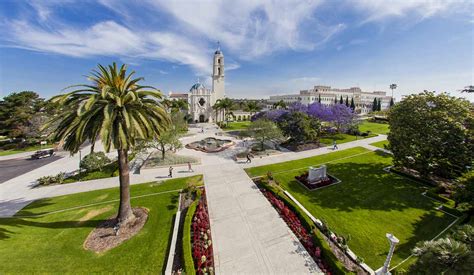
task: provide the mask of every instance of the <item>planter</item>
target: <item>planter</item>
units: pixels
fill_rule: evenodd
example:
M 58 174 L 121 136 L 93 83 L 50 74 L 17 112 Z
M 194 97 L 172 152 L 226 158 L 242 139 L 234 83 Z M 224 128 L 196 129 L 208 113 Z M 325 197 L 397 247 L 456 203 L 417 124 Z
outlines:
M 326 178 L 320 179 L 322 180 L 312 182 L 308 181 L 308 176 L 309 174 L 310 173 L 306 172 L 298 176 L 295 176 L 295 179 L 309 190 L 313 191 L 321 188 L 336 184 L 341 182 L 340 180 L 328 174 Z

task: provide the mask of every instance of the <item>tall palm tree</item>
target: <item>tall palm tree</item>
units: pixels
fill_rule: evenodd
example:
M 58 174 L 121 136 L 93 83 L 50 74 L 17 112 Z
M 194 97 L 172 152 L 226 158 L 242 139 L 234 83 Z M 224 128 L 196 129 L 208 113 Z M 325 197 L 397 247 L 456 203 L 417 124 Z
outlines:
M 216 124 L 218 121 L 218 116 L 219 112 L 221 109 L 221 99 L 218 99 L 212 107 L 214 111 L 215 109 L 215 114 Z
M 233 101 L 229 98 L 223 98 L 222 100 L 221 98 L 220 105 L 221 109 L 224 111 L 224 115 L 223 116 L 225 120 L 226 126 L 227 124 L 227 117 L 226 112 L 227 114 L 233 105 Z
M 398 87 L 397 84 L 390 84 L 390 86 L 389 86 L 392 92 L 391 98 L 392 97 L 393 99 L 393 91 Z
M 260 109 L 259 104 L 258 106 L 257 102 L 253 101 L 249 101 L 248 103 L 247 101 L 246 107 L 247 111 L 251 114 L 249 115 L 252 116 L 252 114 L 258 112 Z
M 107 153 L 112 149 L 117 150 L 118 158 L 120 190 L 120 202 L 117 221 L 124 225 L 135 218 L 130 205 L 130 184 L 128 160 L 128 151 L 134 147 L 135 141 L 139 139 L 148 140 L 158 137 L 166 131 L 170 124 L 170 117 L 160 102 L 162 95 L 160 91 L 150 86 L 143 86 L 138 84 L 143 78 L 133 78 L 134 70 L 128 74 L 126 64 L 118 68 L 115 63 L 106 67 L 98 64 L 98 70 L 93 70 L 88 78 L 93 84 L 81 84 L 68 87 L 64 90 L 75 89 L 62 95 L 55 96 L 52 100 L 61 104 L 65 111 L 51 122 L 58 121 L 59 123 L 54 132 L 54 139 L 64 141 L 64 148 L 72 153 L 76 153 L 84 142 L 89 140 L 93 145 L 99 137 Z

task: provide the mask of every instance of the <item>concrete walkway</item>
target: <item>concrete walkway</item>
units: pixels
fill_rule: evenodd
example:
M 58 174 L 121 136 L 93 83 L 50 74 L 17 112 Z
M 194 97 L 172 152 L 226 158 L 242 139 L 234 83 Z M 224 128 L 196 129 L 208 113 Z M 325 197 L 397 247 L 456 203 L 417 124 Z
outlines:
M 242 168 L 293 160 L 333 152 L 328 147 L 296 153 L 288 152 L 277 155 L 256 159 L 250 164 L 238 164 L 231 159 L 235 153 L 246 149 L 241 141 L 231 138 L 236 142 L 236 146 L 220 153 L 208 154 L 183 148 L 178 154 L 194 156 L 201 159 L 201 165 L 194 166 L 194 172 L 188 174 L 187 167 L 175 167 L 174 177 L 184 177 L 192 175 L 203 174 L 208 200 L 214 249 L 216 273 L 221 274 L 249 273 L 256 274 L 300 274 L 319 273 L 320 270 L 298 240 Z M 57 173 L 61 171 L 68 172 L 77 168 L 78 155 L 44 166 L 0 185 L 0 217 L 11 216 L 33 200 L 118 186 L 118 177 L 39 188 L 32 187 L 38 177 Z M 131 184 L 167 179 L 168 168 L 142 170 L 139 175 L 131 174 Z M 189 129 L 194 135 L 182 138 L 184 144 L 210 136 L 215 136 L 220 130 L 210 125 L 205 125 L 205 133 L 199 133 L 201 127 Z M 340 150 L 360 146 L 372 149 L 370 143 L 385 140 L 385 135 L 338 145 Z

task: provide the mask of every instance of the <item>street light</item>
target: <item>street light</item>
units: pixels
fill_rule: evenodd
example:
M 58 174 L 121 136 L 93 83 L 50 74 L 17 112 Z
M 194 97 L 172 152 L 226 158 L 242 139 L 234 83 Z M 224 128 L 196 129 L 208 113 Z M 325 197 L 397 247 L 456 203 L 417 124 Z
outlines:
M 79 182 L 81 179 L 81 150 L 79 150 Z

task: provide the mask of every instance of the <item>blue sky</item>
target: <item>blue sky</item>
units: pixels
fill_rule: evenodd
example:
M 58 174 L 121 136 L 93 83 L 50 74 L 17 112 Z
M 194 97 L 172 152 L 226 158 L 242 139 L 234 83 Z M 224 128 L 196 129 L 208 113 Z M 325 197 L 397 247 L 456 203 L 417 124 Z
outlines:
M 57 94 L 66 86 L 86 82 L 85 76 L 99 63 L 106 64 L 113 62 L 126 63 L 140 75 L 145 77 L 145 82 L 164 91 L 186 92 L 198 78 L 209 85 L 213 50 L 219 40 L 225 56 L 227 96 L 235 98 L 264 98 L 274 94 L 292 93 L 320 84 L 343 88 L 357 85 L 366 90 L 388 90 L 388 84 L 398 83 L 397 96 L 426 90 L 447 91 L 454 95 L 461 95 L 458 91 L 465 86 L 474 84 L 474 5 L 472 1 L 456 0 L 435 1 L 407 0 L 362 0 L 268 1 L 253 0 L 239 1 L 144 0 L 140 1 L 102 0 L 39 0 L 35 1 L 3 0 L 0 4 L 0 97 L 15 91 L 34 90 L 45 98 Z M 470 100 L 474 102 L 474 95 L 470 95 Z

